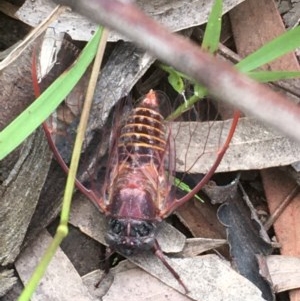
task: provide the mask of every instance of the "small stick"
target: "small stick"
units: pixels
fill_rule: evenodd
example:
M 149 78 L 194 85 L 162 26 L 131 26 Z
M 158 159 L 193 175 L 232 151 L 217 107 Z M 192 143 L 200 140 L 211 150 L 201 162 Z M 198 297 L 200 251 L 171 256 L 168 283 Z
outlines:
M 296 196 L 300 191 L 300 188 L 298 184 L 297 184 L 289 194 L 275 210 L 273 213 L 269 218 L 264 225 L 265 230 L 268 231 L 271 227 L 274 224 L 281 214 L 285 209 L 291 202 Z

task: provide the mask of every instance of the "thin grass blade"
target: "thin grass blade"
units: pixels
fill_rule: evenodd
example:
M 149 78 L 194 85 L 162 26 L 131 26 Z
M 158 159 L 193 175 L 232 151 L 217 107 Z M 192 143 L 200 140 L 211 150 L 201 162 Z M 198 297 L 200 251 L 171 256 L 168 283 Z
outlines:
M 263 83 L 272 82 L 280 80 L 297 78 L 300 77 L 300 72 L 298 71 L 250 71 L 252 72 L 247 72 L 247 75 L 253 79 L 259 82 Z
M 249 71 L 254 70 L 259 67 L 274 60 L 279 57 L 300 47 L 300 26 L 286 32 L 263 46 L 259 49 L 245 58 L 236 65 L 237 69 L 242 72 L 245 73 Z
M 209 16 L 204 35 L 202 43 L 202 48 L 213 54 L 217 51 L 220 39 L 222 18 L 222 13 L 223 1 L 221 0 L 215 0 L 211 12 Z

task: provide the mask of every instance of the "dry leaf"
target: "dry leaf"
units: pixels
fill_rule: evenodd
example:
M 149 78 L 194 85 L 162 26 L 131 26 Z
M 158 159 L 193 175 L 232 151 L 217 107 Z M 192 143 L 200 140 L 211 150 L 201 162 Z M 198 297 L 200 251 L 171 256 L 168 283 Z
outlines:
M 235 133 L 228 149 L 216 172 L 224 172 L 240 170 L 261 169 L 276 166 L 281 166 L 290 164 L 300 160 L 300 145 L 292 140 L 263 125 L 256 120 L 251 118 L 241 118 L 239 122 Z M 227 136 L 230 127 L 231 121 L 223 121 L 202 123 L 190 122 L 172 123 L 172 132 L 176 134 L 176 145 L 179 145 L 176 149 L 176 170 L 182 172 L 188 167 L 193 166 L 189 172 L 196 173 L 206 173 L 211 167 L 216 157 L 216 150 L 218 150 Z M 192 132 L 193 138 L 189 139 Z M 203 153 L 200 158 L 201 150 Z M 188 156 L 185 155 L 188 151 Z
M 180 255 L 184 257 L 192 257 L 200 254 L 207 251 L 218 248 L 228 243 L 225 239 L 220 239 L 200 238 L 190 238 L 186 240 L 186 243 L 182 252 L 180 252 Z
M 1 235 L 0 252 L 0 264 L 3 266 L 13 263 L 18 255 L 29 224 L 36 207 L 37 203 L 49 169 L 50 161 L 52 156 L 47 143 L 44 138 L 44 134 L 40 128 L 35 134 L 30 136 L 19 150 L 20 154 L 17 161 L 7 177 L 1 184 L 0 189 L 1 200 L 0 205 L 0 231 Z M 3 173 L 5 165 L 5 159 L 0 164 Z
M 118 266 L 110 270 L 110 275 L 106 276 L 97 289 L 95 289 L 95 283 L 102 277 L 102 272 L 99 270 L 94 271 L 84 276 L 83 279 L 84 283 L 88 286 L 90 293 L 97 297 L 102 297 L 102 301 L 119 300 L 131 300 L 129 301 L 141 300 L 154 301 L 159 300 L 163 301 L 172 300 L 184 301 L 191 300 L 190 298 L 178 292 L 167 286 L 157 279 L 134 265 L 128 261 L 123 261 L 118 264 Z M 106 286 L 107 278 L 109 278 L 109 287 L 104 289 L 107 291 L 103 295 L 102 287 Z
M 262 277 L 259 271 L 256 254 L 268 255 L 272 253 L 272 248 L 264 229 L 259 220 L 252 205 L 245 202 L 242 195 L 238 190 L 232 198 L 232 199 L 221 205 L 218 210 L 218 219 L 223 223 L 227 230 L 227 238 L 230 248 L 230 254 L 232 259 L 232 263 L 239 273 L 244 276 L 261 289 L 263 295 L 266 300 L 275 300 L 275 296 L 272 287 L 268 281 Z
M 4 296 L 16 283 L 18 278 L 14 277 L 14 270 L 4 270 L 0 272 L 0 297 Z
M 176 0 L 170 1 L 166 0 L 154 1 L 139 0 L 135 2 L 144 11 L 155 19 L 169 28 L 173 31 L 178 31 L 187 28 L 193 27 L 207 22 L 208 15 L 211 9 L 212 1 L 200 0 L 196 1 Z M 66 32 L 71 35 L 74 40 L 89 40 L 97 28 L 97 25 L 77 14 L 69 12 L 60 17 L 59 22 L 55 22 L 53 25 L 57 31 Z M 17 15 L 23 22 L 35 27 L 41 20 L 45 19 L 54 8 L 55 4 L 46 0 L 37 0 L 35 1 L 27 0 L 17 13 Z M 225 0 L 223 6 L 223 13 L 225 13 L 244 0 Z M 124 38 L 115 33 L 111 33 L 109 40 L 111 41 L 115 41 Z
M 177 270 L 190 291 L 187 296 L 193 300 L 220 301 L 240 301 L 255 300 L 260 301 L 264 300 L 261 296 L 261 292 L 253 284 L 230 268 L 228 264 L 214 255 L 206 255 L 201 257 L 180 259 L 173 259 L 169 261 Z M 140 270 L 130 268 L 129 272 L 122 268 L 123 262 L 121 267 L 116 269 L 112 273 L 115 279 L 110 281 L 110 287 L 103 300 L 116 300 L 117 295 L 119 300 L 132 300 L 129 296 L 135 292 L 144 299 L 148 300 L 152 295 L 153 286 L 158 290 L 158 294 L 165 290 L 169 291 L 155 281 L 149 276 L 143 276 L 144 272 Z M 153 268 L 153 275 L 160 280 L 170 286 L 175 287 L 179 291 L 183 290 L 164 267 L 160 266 Z M 84 280 L 86 284 L 88 281 L 91 290 L 91 285 L 97 279 L 99 279 L 99 273 L 96 273 L 91 279 L 87 280 L 85 275 Z M 141 279 L 147 279 L 148 282 L 141 281 Z M 119 270 L 121 275 L 117 275 Z
M 82 280 L 70 261 L 62 251 L 58 249 L 49 265 L 45 274 L 31 299 L 33 301 L 43 301 L 47 300 L 56 301 L 70 301 L 68 300 L 89 301 L 96 300 L 89 293 Z M 26 283 L 31 275 L 36 266 L 53 238 L 44 230 L 31 245 L 24 250 L 16 262 L 15 266 L 22 281 Z
M 239 55 L 243 57 L 256 50 L 266 43 L 285 32 L 285 28 L 274 1 L 266 1 L 254 0 L 252 1 L 247 1 L 232 11 L 230 15 L 235 43 Z M 277 221 L 274 226 L 275 233 L 279 242 L 282 246 L 281 253 L 287 255 L 294 255 L 299 256 L 299 223 L 300 219 L 299 196 L 286 208 Z M 267 200 L 270 210 L 271 215 L 284 199 L 288 193 L 292 190 L 295 184 L 288 178 L 286 174 L 281 172 L 277 169 L 266 170 L 261 173 Z M 277 71 L 281 70 L 288 71 L 299 71 L 299 64 L 294 52 L 291 52 L 263 66 L 266 70 L 273 71 Z M 291 301 L 295 301 L 300 299 L 300 290 L 294 290 L 289 293 Z M 276 152 L 281 153 L 282 147 L 286 152 L 285 143 L 274 145 Z M 284 165 L 287 163 L 283 157 L 276 166 Z M 292 143 L 289 148 L 297 150 L 298 146 Z
M 269 272 L 274 286 L 274 290 L 277 292 L 281 292 L 298 288 L 300 288 L 300 258 L 298 257 L 278 255 L 271 255 L 266 257 Z

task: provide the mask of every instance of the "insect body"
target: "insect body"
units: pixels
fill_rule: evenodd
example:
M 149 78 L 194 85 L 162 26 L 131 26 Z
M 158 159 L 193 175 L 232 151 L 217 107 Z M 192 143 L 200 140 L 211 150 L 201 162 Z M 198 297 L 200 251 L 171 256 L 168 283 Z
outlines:
M 170 271 L 187 292 L 186 287 L 176 272 L 165 259 L 156 239 L 158 227 L 163 218 L 162 213 L 169 212 L 168 208 L 173 201 L 171 190 L 172 186 L 172 169 L 174 165 L 174 150 L 171 146 L 171 135 L 169 127 L 165 124 L 164 119 L 159 110 L 159 102 L 156 92 L 151 90 L 133 111 L 118 131 L 116 139 L 112 144 L 110 166 L 107 172 L 107 177 L 103 197 L 98 202 L 101 209 L 107 216 L 108 225 L 106 240 L 111 249 L 126 255 L 130 255 L 142 251 L 152 249 L 154 253 Z
M 108 205 L 106 209 L 108 217 L 108 231 L 106 237 L 108 244 L 114 249 L 124 254 L 131 254 L 139 250 L 145 250 L 153 248 L 157 229 L 157 224 L 161 221 L 160 214 L 161 209 L 166 206 L 170 193 L 171 188 L 170 175 L 166 171 L 166 165 L 170 165 L 173 151 L 170 147 L 170 133 L 168 127 L 164 124 L 163 117 L 159 111 L 159 103 L 155 93 L 152 89 L 132 112 L 120 132 L 115 145 L 115 150 L 112 154 L 113 158 L 112 163 L 113 169 L 109 171 L 109 177 L 106 197 Z
M 175 168 L 175 151 L 173 144 L 171 132 L 160 111 L 159 98 L 157 92 L 150 90 L 143 98 L 136 108 L 132 110 L 129 116 L 123 117 L 124 121 L 118 126 L 116 134 L 112 140 L 109 153 L 110 157 L 106 173 L 106 177 L 101 196 L 88 189 L 76 179 L 76 187 L 99 207 L 100 211 L 107 217 L 107 232 L 105 236 L 107 243 L 112 251 L 117 251 L 125 255 L 129 255 L 146 250 L 152 250 L 156 256 L 160 259 L 187 292 L 186 287 L 176 272 L 166 260 L 156 239 L 157 232 L 161 221 L 173 212 L 177 208 L 193 197 L 208 181 L 215 171 L 223 157 L 234 133 L 240 113 L 236 112 L 226 142 L 218 152 L 215 162 L 210 170 L 198 184 L 186 195 L 180 199 L 176 199 L 172 189 L 173 179 L 173 172 Z M 64 170 L 68 173 L 68 168 L 48 134 L 47 136 L 58 161 Z

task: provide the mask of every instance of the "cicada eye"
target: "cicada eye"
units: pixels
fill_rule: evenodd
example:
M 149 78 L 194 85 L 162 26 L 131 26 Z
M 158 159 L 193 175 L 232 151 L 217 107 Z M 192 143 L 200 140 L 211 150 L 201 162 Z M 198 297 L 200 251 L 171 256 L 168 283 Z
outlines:
M 152 232 L 153 226 L 151 224 L 147 223 L 142 223 L 140 224 L 134 225 L 131 230 L 131 235 L 135 237 L 143 237 L 147 236 Z
M 110 229 L 111 229 L 113 233 L 118 234 L 120 234 L 124 228 L 124 225 L 119 221 L 115 219 L 111 219 L 109 223 Z

